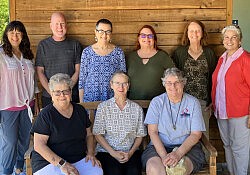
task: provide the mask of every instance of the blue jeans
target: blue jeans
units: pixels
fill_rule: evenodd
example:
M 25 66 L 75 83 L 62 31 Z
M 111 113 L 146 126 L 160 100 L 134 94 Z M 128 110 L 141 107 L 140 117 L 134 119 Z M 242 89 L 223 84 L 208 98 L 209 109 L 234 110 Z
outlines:
M 4 110 L 0 111 L 0 166 L 1 166 L 3 170 L 3 174 L 10 174 L 13 172 L 14 166 L 19 169 L 22 169 L 24 164 L 24 155 L 26 151 L 27 151 L 29 147 L 30 137 L 30 130 L 32 125 L 28 115 L 28 111 L 29 110 L 26 109 L 19 111 L 10 111 Z

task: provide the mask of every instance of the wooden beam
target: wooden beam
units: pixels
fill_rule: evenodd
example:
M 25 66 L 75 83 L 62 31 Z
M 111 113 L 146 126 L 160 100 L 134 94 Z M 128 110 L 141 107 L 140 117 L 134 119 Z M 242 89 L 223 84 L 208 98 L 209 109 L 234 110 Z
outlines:
M 9 0 L 9 9 L 10 21 L 16 20 L 16 0 Z
M 226 7 L 227 11 L 227 21 L 226 19 L 227 25 L 233 24 L 232 23 L 232 18 L 233 14 L 232 16 L 233 8 L 233 0 L 227 0 L 227 9 Z

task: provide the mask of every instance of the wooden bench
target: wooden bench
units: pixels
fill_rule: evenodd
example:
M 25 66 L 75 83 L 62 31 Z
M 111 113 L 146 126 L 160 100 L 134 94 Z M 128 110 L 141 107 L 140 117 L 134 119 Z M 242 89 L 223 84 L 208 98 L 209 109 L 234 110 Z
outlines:
M 204 134 L 202 134 L 201 142 L 208 151 L 209 155 L 209 163 L 205 165 L 203 169 L 198 173 L 195 174 L 197 175 L 216 175 L 216 161 L 217 153 L 216 149 L 212 146 Z M 101 101 L 96 101 L 98 102 L 92 102 L 80 103 L 89 113 L 89 117 L 91 122 L 94 123 L 94 119 L 95 111 L 100 102 Z M 33 147 L 29 147 L 31 148 L 26 152 L 25 156 L 26 164 L 26 174 L 28 175 L 32 175 L 32 172 L 30 162 L 30 154 L 33 149 Z M 148 100 L 133 100 L 137 103 L 143 108 L 148 108 L 150 101 Z M 147 143 L 145 142 L 143 142 L 143 147 L 144 149 Z M 32 144 L 32 141 L 31 142 Z

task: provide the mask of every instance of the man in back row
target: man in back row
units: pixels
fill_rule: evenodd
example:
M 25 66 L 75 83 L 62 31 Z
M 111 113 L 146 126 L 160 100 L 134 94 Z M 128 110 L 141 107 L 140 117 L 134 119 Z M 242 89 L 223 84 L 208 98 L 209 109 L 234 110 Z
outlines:
M 43 88 L 42 97 L 42 106 L 43 108 L 51 102 L 51 98 L 49 89 L 48 84 L 50 77 L 57 73 L 64 73 L 69 74 L 74 84 L 72 91 L 72 101 L 79 102 L 78 85 L 78 80 L 80 67 L 80 63 L 82 50 L 82 45 L 78 41 L 70 39 L 66 37 L 67 27 L 65 16 L 61 13 L 57 12 L 52 14 L 51 19 L 50 28 L 52 32 L 52 36 L 49 37 L 41 41 L 40 42 L 37 49 L 36 60 L 36 64 L 35 62 L 38 77 L 41 84 Z

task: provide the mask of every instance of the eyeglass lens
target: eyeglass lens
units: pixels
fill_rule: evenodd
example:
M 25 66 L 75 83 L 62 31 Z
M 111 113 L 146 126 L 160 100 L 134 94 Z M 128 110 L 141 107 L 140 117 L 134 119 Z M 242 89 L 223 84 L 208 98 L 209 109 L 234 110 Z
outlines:
M 145 38 L 152 39 L 154 38 L 154 35 L 152 34 L 147 34 L 141 33 L 140 36 L 141 38 Z
M 69 89 L 65 90 L 60 91 L 62 90 L 53 91 L 54 95 L 56 96 L 60 96 L 61 94 L 65 95 L 69 95 L 71 92 L 71 90 Z
M 96 29 L 96 30 L 99 34 L 103 34 L 106 33 L 104 34 L 109 35 L 113 32 L 110 30 L 105 31 L 101 29 L 99 29 L 101 30 Z

